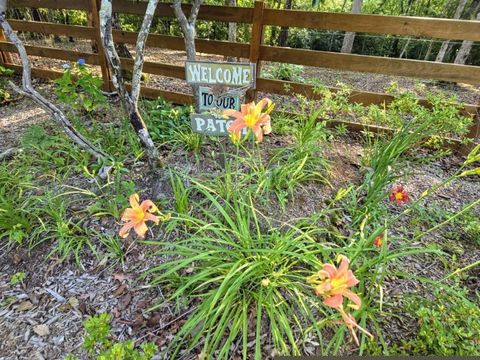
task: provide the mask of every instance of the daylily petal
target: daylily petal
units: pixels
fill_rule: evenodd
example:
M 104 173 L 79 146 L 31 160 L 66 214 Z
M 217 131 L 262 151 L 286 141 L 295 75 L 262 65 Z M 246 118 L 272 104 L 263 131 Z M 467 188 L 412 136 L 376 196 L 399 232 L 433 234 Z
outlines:
M 133 209 L 139 206 L 139 196 L 136 192 L 129 197 L 129 202 Z
M 126 221 L 135 221 L 138 217 L 138 211 L 134 209 L 130 208 L 126 208 L 121 217 L 121 220 L 125 222 Z
M 358 284 L 359 282 L 359 281 L 355 276 L 351 270 L 348 270 L 347 275 L 347 281 L 346 283 L 347 287 L 352 287 Z
M 159 217 L 149 213 L 148 212 L 145 216 L 145 220 L 149 220 L 155 222 L 158 226 L 160 219 Z
M 227 130 L 231 133 L 237 133 L 241 132 L 242 129 L 246 127 L 246 123 L 245 122 L 242 117 L 242 119 L 238 119 L 232 122 L 228 128 Z
M 347 273 L 348 268 L 349 264 L 349 259 L 342 255 L 339 256 L 340 260 L 340 264 L 338 268 L 338 271 L 336 276 L 341 277 L 345 276 Z
M 125 238 L 127 237 L 130 230 L 132 228 L 135 226 L 135 223 L 131 222 L 129 222 L 122 226 L 122 227 L 119 232 L 119 236 L 123 238 Z
M 319 284 L 318 284 L 315 289 L 315 292 L 317 296 L 319 296 L 323 295 L 328 292 L 332 289 L 332 286 L 330 282 L 324 282 Z
M 336 277 L 337 271 L 336 267 L 331 264 L 327 263 L 323 265 L 323 269 L 322 270 L 327 273 L 330 278 Z
M 326 298 L 323 302 L 326 305 L 333 308 L 337 308 L 342 306 L 343 300 L 343 296 L 339 294 L 331 296 L 330 296 Z
M 354 304 L 355 305 L 350 304 L 349 306 L 355 309 L 359 309 L 361 307 L 362 303 L 361 299 L 358 295 L 351 291 L 347 289 L 345 291 L 344 289 L 343 295 L 353 302 Z
M 257 125 L 253 127 L 252 130 L 255 135 L 256 139 L 256 143 L 258 143 L 262 142 L 263 138 L 263 131 L 259 125 Z
M 139 237 L 144 238 L 146 233 L 148 230 L 148 228 L 144 221 L 141 223 L 134 226 L 134 231 L 136 232 Z
M 222 114 L 224 115 L 222 116 L 233 117 L 238 118 L 243 116 L 244 115 L 240 112 L 236 110 L 232 109 L 226 109 L 228 110 L 224 110 Z
M 153 212 L 159 211 L 156 205 L 150 200 L 145 200 L 141 203 L 140 207 L 144 212 L 148 211 Z

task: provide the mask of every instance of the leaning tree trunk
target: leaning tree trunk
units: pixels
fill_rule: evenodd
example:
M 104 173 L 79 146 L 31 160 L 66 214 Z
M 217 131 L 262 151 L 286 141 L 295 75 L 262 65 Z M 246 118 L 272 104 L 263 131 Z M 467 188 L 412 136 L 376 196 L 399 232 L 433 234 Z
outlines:
M 194 61 L 196 58 L 195 38 L 196 32 L 195 27 L 199 9 L 201 5 L 203 0 L 194 0 L 189 17 L 187 18 L 181 7 L 181 0 L 174 0 L 172 5 L 174 13 L 181 27 L 182 31 L 184 35 L 184 40 L 187 58 L 190 61 Z M 196 109 L 198 112 L 198 86 L 192 84 L 192 88 L 195 104 Z
M 341 50 L 342 53 L 351 53 L 352 50 L 355 37 L 355 33 L 353 32 L 347 32 L 345 34 Z M 357 14 L 361 12 L 361 9 L 363 4 L 363 0 L 353 0 L 352 8 L 351 13 L 353 14 Z
M 451 45 L 449 40 L 447 40 L 443 42 L 435 60 L 437 62 L 443 62 L 447 53 L 450 48 L 450 44 Z M 454 15 L 454 19 L 459 19 L 461 16 L 468 0 L 459 0 L 459 3 L 457 7 L 456 11 Z
M 149 0 L 141 28 L 137 38 L 136 49 L 131 88 L 131 94 L 127 91 L 122 73 L 122 69 L 120 59 L 114 45 L 112 34 L 112 0 L 102 0 L 100 12 L 100 28 L 101 36 L 107 59 L 113 74 L 112 80 L 115 87 L 126 108 L 130 122 L 140 140 L 141 144 L 145 151 L 150 168 L 155 171 L 158 167 L 159 156 L 151 137 L 138 109 L 138 102 L 140 91 L 140 83 L 144 59 L 145 45 L 158 0 Z
M 465 40 L 464 40 L 459 50 L 458 51 L 454 61 L 455 64 L 465 64 L 470 54 L 470 52 L 473 46 L 473 41 Z M 475 9 L 473 13 L 477 13 L 476 18 L 476 20 L 480 20 L 480 1 L 477 1 L 477 3 L 475 7 L 471 6 Z
M 65 133 L 79 146 L 91 154 L 98 160 L 106 160 L 108 157 L 106 153 L 98 149 L 79 133 L 73 126 L 61 110 L 45 98 L 33 88 L 31 78 L 31 66 L 25 48 L 23 44 L 11 27 L 6 18 L 6 5 L 7 0 L 0 0 L 0 24 L 6 36 L 15 46 L 19 54 L 23 70 L 22 75 L 22 90 L 12 83 L 11 86 L 18 92 L 29 97 L 38 104 L 54 118 L 58 125 L 62 127 Z M 104 171 L 109 169 L 104 167 L 99 175 L 102 177 L 106 175 Z

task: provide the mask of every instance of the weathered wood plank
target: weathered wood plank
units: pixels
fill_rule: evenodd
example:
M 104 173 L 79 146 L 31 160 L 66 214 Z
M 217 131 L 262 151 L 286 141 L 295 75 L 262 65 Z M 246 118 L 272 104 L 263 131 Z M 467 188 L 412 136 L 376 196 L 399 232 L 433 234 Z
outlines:
M 232 43 L 225 41 L 206 40 L 200 39 L 195 39 L 196 47 L 197 51 L 203 53 L 216 54 L 226 56 L 228 55 L 238 57 L 247 58 L 249 53 L 249 45 L 241 43 Z M 167 49 L 185 51 L 185 46 L 184 41 L 182 37 L 164 35 L 150 34 L 147 40 L 147 46 L 163 48 Z M 113 30 L 112 33 L 115 42 L 120 42 L 132 44 L 136 44 L 137 33 L 117 30 Z
M 28 32 L 35 32 L 45 34 L 49 34 L 69 36 L 86 39 L 95 39 L 95 30 L 93 27 L 70 25 L 57 24 L 51 23 L 19 20 L 9 19 L 9 22 L 14 30 Z
M 277 47 L 267 46 L 261 46 L 260 59 L 263 60 L 327 68 L 370 73 L 377 73 L 418 78 L 434 79 L 455 82 L 473 84 L 480 84 L 480 67 L 474 66 L 441 63 L 425 61 L 390 58 L 383 57 L 348 54 Z
M 164 76 L 181 79 L 185 79 L 185 67 L 181 66 L 161 63 L 151 62 L 145 61 L 143 68 L 143 72 L 146 73 Z M 131 70 L 133 69 L 134 59 L 121 58 L 121 62 L 122 66 Z
M 457 40 L 463 40 L 480 41 L 480 21 L 430 18 L 418 17 L 376 15 L 338 13 L 332 13 L 309 11 L 287 10 L 266 9 L 264 16 L 264 24 L 271 25 L 320 29 L 372 33 L 406 35 L 418 37 L 424 37 Z
M 24 45 L 28 55 L 33 56 L 37 56 L 47 58 L 57 59 L 69 61 L 76 61 L 80 58 L 84 58 L 88 64 L 93 65 L 100 65 L 99 60 L 97 54 L 85 52 L 79 52 L 70 50 L 58 49 L 38 46 Z M 17 53 L 17 50 L 13 43 L 8 42 L 0 41 L 0 50 L 7 52 Z
M 90 7 L 88 2 L 84 0 L 67 0 L 69 1 L 61 0 L 10 0 L 9 5 L 11 7 L 17 8 L 26 7 L 40 8 L 57 9 L 69 9 L 84 10 L 89 11 Z
M 251 23 L 253 8 L 239 7 L 216 6 L 212 5 L 201 5 L 197 20 L 206 20 L 226 22 Z M 143 15 L 146 9 L 146 3 L 137 3 L 125 0 L 115 0 L 113 4 L 113 11 L 116 12 L 128 14 Z M 159 3 L 155 13 L 156 16 L 165 17 L 175 17 L 170 3 Z M 188 18 L 191 8 L 191 4 L 183 4 L 182 8 Z

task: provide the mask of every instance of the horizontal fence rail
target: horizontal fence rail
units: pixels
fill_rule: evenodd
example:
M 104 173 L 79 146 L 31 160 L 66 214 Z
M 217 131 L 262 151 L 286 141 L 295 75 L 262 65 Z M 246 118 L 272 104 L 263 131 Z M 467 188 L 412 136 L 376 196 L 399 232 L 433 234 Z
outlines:
M 260 78 L 259 73 L 262 61 L 280 62 L 332 69 L 440 80 L 478 85 L 480 81 L 480 67 L 425 61 L 289 48 L 261 44 L 265 26 L 282 26 L 314 29 L 396 35 L 447 40 L 480 41 L 480 21 L 380 15 L 333 13 L 309 11 L 266 9 L 261 1 L 256 1 L 254 8 L 202 5 L 198 16 L 199 20 L 252 24 L 250 44 L 234 42 L 200 39 L 196 39 L 196 52 L 247 59 L 257 64 L 257 89 L 247 95 L 254 98 L 257 91 L 281 94 L 299 93 L 317 99 L 312 85 Z M 16 31 L 68 36 L 99 42 L 98 13 L 98 0 L 10 0 L 9 5 L 16 8 L 28 7 L 54 9 L 81 10 L 90 13 L 89 26 L 68 25 L 34 21 L 8 20 Z M 103 53 L 84 52 L 29 45 L 25 47 L 29 55 L 75 62 L 79 58 L 84 58 L 89 64 L 101 66 L 105 89 L 113 89 L 109 71 Z M 146 61 L 142 70 L 147 73 L 181 79 L 185 78 L 184 66 Z M 173 50 L 185 51 L 184 37 L 150 34 L 147 40 L 147 46 Z M 354 90 L 348 100 L 366 105 L 390 103 L 394 98 L 390 95 L 379 93 Z M 191 104 L 193 99 L 192 95 L 143 87 L 142 94 L 147 97 L 163 97 L 172 102 Z M 147 3 L 123 0 L 113 0 L 113 12 L 143 16 Z M 21 67 L 7 61 L 17 49 L 7 41 L 0 41 L 0 61 L 17 72 L 21 72 Z M 476 115 L 476 122 L 468 136 L 475 138 L 480 136 L 479 106 L 466 104 L 464 112 Z M 113 37 L 116 42 L 135 44 L 138 33 L 114 30 Z M 58 78 L 62 73 L 54 70 L 33 68 L 32 75 L 50 79 Z M 160 3 L 156 10 L 156 16 L 164 18 L 175 17 L 170 3 Z M 134 65 L 132 59 L 122 59 L 122 65 L 129 69 Z M 365 124 L 347 124 L 349 129 L 365 128 Z M 183 8 L 188 17 L 191 6 L 184 3 Z M 424 100 L 419 100 L 423 106 L 430 105 Z

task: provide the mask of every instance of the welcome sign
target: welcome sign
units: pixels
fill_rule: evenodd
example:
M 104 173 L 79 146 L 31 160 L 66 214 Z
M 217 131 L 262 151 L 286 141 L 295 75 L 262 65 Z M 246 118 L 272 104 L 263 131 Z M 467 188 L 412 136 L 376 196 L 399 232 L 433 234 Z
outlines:
M 204 134 L 209 135 L 224 136 L 228 136 L 229 134 L 227 129 L 234 120 L 230 119 L 219 118 L 214 115 L 208 114 L 192 114 L 190 115 L 192 130 L 195 132 Z M 244 136 L 247 132 L 246 128 L 241 131 Z
M 199 94 L 198 98 L 199 104 L 199 110 L 204 111 L 212 109 L 219 109 L 223 110 L 228 109 L 232 109 L 239 110 L 240 106 L 240 98 L 239 93 L 230 93 L 224 94 L 219 96 L 213 93 L 210 88 L 206 87 L 199 87 Z
M 255 63 L 222 63 L 214 62 L 186 61 L 186 80 L 188 84 L 195 85 L 222 85 L 232 87 L 242 87 L 247 86 L 255 89 Z

